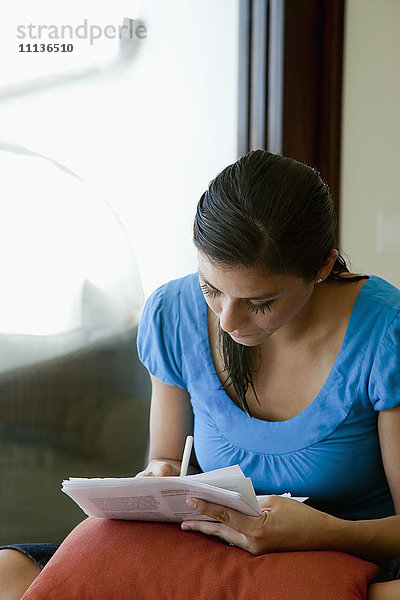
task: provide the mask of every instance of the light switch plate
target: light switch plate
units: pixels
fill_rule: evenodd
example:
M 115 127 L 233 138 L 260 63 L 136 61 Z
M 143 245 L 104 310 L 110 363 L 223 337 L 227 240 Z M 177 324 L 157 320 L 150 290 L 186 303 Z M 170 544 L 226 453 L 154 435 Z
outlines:
M 391 253 L 400 253 L 400 212 L 395 213 L 378 213 L 376 220 L 376 250 L 378 254 Z

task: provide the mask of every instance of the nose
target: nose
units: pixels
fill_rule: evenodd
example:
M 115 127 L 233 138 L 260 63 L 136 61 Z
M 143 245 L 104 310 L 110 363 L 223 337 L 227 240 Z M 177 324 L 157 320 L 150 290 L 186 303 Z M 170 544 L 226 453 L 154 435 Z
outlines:
M 245 326 L 247 319 L 247 315 L 243 312 L 243 308 L 238 305 L 238 303 L 225 299 L 221 305 L 221 310 L 219 315 L 220 325 L 223 330 L 228 333 L 231 333 L 237 330 L 241 330 Z

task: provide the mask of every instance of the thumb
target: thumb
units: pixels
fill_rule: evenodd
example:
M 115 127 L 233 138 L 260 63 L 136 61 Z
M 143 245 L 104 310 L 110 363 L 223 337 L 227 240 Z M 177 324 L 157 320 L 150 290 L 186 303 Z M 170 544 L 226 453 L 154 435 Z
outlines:
M 160 461 L 153 466 L 153 475 L 156 476 L 162 477 L 179 475 L 180 471 L 176 466 L 168 462 Z
M 258 495 L 257 497 L 258 503 L 260 507 L 261 510 L 273 510 L 276 506 L 279 501 L 279 496 L 274 494 L 270 494 L 272 495 Z

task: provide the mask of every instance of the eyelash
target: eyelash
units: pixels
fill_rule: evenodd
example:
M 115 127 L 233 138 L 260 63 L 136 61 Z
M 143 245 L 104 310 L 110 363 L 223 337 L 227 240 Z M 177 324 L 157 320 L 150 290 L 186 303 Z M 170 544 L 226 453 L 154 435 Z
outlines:
M 256 314 L 259 312 L 264 315 L 267 309 L 270 313 L 271 311 L 271 306 L 273 302 L 274 301 L 268 301 L 261 305 L 256 305 L 251 302 L 252 301 L 246 300 L 246 304 L 248 309 Z
M 268 301 L 261 305 L 257 305 L 253 303 L 249 300 L 246 300 L 246 305 L 248 309 L 256 314 L 259 312 L 264 315 L 267 310 L 271 312 L 271 306 L 274 301 Z M 214 298 L 221 294 L 219 291 L 211 289 L 205 284 L 200 284 L 204 294 L 209 296 L 210 298 Z

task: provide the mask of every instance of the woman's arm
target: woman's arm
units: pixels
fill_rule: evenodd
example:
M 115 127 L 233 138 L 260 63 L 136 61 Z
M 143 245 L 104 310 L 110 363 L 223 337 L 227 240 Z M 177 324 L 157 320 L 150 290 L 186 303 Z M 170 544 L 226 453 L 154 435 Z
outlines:
M 400 514 L 400 407 L 381 411 L 378 418 L 378 428 L 382 458 L 386 475 L 395 507 L 396 514 Z
M 342 531 L 338 537 L 338 542 L 343 550 L 377 562 L 400 555 L 400 416 L 400 407 L 380 411 L 378 418 L 378 429 L 382 458 L 396 513 L 396 516 L 377 520 L 351 522 L 345 521 L 340 524 Z
M 164 476 L 179 475 L 181 462 L 186 436 L 193 434 L 193 415 L 188 392 L 180 387 L 168 385 L 151 375 L 152 387 L 152 395 L 150 417 L 150 439 L 149 464 L 145 470 L 137 475 L 142 476 Z M 198 472 L 196 461 L 192 458 L 188 473 Z
M 379 563 L 400 554 L 400 515 L 380 519 L 353 521 L 336 518 L 293 500 L 276 496 L 268 496 L 262 506 L 264 511 L 261 517 L 249 517 L 224 507 L 197 500 L 195 508 L 201 513 L 216 519 L 220 522 L 186 522 L 182 524 L 183 529 L 195 530 L 220 537 L 255 554 L 278 551 L 319 549 L 344 551 L 372 561 Z M 383 460 L 395 507 L 399 512 L 400 502 L 400 407 L 383 411 L 379 415 L 378 426 Z

